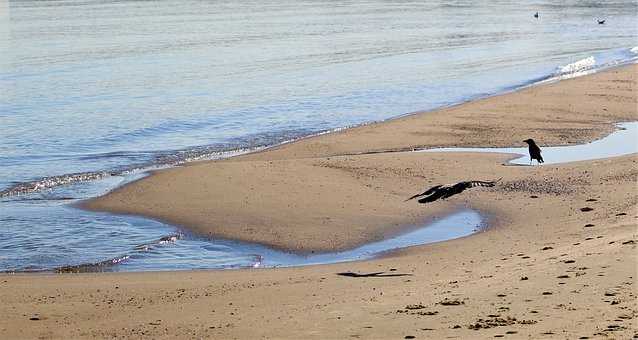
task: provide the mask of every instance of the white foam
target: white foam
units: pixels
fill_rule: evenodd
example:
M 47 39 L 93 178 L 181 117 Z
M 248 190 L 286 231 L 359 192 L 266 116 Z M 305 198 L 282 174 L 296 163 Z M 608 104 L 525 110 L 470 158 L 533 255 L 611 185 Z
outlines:
M 596 59 L 592 56 L 588 57 L 580 60 L 573 63 L 571 63 L 559 68 L 559 74 L 571 74 L 589 70 L 595 67 L 596 63 Z

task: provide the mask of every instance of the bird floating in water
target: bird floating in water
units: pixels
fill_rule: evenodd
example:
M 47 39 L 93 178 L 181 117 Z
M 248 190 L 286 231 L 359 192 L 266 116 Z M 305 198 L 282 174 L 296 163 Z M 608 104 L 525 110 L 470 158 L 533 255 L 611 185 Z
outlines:
M 599 25 L 601 25 L 605 24 L 606 19 L 605 21 L 605 19 L 601 20 L 597 20 Z
M 539 14 L 537 11 L 534 15 L 535 18 L 539 18 Z
M 417 198 L 419 203 L 427 203 L 435 201 L 441 199 L 445 199 L 452 196 L 460 193 L 467 189 L 480 186 L 483 187 L 493 187 L 501 179 L 494 181 L 465 181 L 454 184 L 444 185 L 438 185 L 431 188 L 422 193 L 414 195 L 406 200 L 407 201 Z
M 531 139 L 524 140 L 523 142 L 527 143 L 529 147 L 530 161 L 530 166 L 535 158 L 540 165 L 540 163 L 544 163 L 544 161 L 541 155 L 541 150 L 537 145 L 534 140 L 530 138 Z

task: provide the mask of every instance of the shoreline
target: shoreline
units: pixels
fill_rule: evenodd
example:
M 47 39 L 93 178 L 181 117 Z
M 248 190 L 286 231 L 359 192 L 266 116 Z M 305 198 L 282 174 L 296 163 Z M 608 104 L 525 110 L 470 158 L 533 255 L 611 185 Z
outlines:
M 440 203 L 426 213 L 418 206 L 398 205 L 399 197 L 413 194 L 404 187 L 401 196 L 396 189 L 387 188 L 381 194 L 368 189 L 379 183 L 361 185 L 357 177 L 365 176 L 365 169 L 357 169 L 355 163 L 361 158 L 404 156 L 390 151 L 405 151 L 439 146 L 456 147 L 468 145 L 493 147 L 514 145 L 525 132 L 519 126 L 502 138 L 504 129 L 493 133 L 494 126 L 489 124 L 477 130 L 474 120 L 482 117 L 466 116 L 477 107 L 493 121 L 492 110 L 503 111 L 502 101 L 512 97 L 534 98 L 537 92 L 550 94 L 557 85 L 590 83 L 581 79 L 605 79 L 609 74 L 630 72 L 637 69 L 638 65 L 634 64 L 587 76 L 569 79 L 432 111 L 423 112 L 310 137 L 250 153 L 220 160 L 194 162 L 178 167 L 154 171 L 151 175 L 118 188 L 103 196 L 82 202 L 80 207 L 89 210 L 149 217 L 207 237 L 218 237 L 262 244 L 299 253 L 337 251 L 352 248 L 402 232 L 432 215 L 440 215 L 452 208 Z M 572 116 L 578 117 L 579 121 L 563 123 L 567 127 L 556 129 L 554 124 L 536 121 L 544 135 L 543 144 L 566 145 L 597 139 L 613 130 L 615 122 L 632 119 L 631 110 L 610 115 L 607 119 L 592 119 L 601 114 L 589 114 L 591 120 L 587 122 L 580 112 L 573 110 Z M 450 142 L 437 142 L 427 133 L 415 128 L 416 123 L 426 131 L 432 131 L 431 122 L 449 132 L 431 132 Z M 316 225 L 329 226 L 324 231 L 335 234 L 329 242 L 311 241 L 323 236 Z M 308 233 L 302 243 L 290 231 L 294 224 Z M 340 225 L 351 225 L 360 232 L 356 235 L 340 233 Z M 403 181 L 412 181 L 411 190 L 417 191 L 432 183 L 421 184 L 404 176 Z M 518 126 L 520 117 L 514 115 L 499 120 Z M 232 186 L 216 183 L 214 179 L 224 177 L 233 182 Z M 319 202 L 307 199 L 299 187 L 319 198 Z M 257 235 L 267 223 L 271 235 Z M 340 181 L 337 186 L 317 178 L 329 178 Z M 376 218 L 369 218 L 367 212 L 383 210 Z M 262 197 L 278 201 L 266 207 Z M 397 178 L 391 178 L 382 184 L 389 188 Z M 379 204 L 387 205 L 389 196 L 396 200 L 391 208 Z M 358 206 L 342 198 L 357 199 Z M 296 192 L 294 199 L 280 198 Z M 313 188 L 304 188 L 310 183 L 319 181 Z M 336 214 L 341 214 L 339 221 L 331 222 Z M 178 201 L 200 202 L 195 206 Z M 360 199 L 356 196 L 375 196 L 368 199 Z M 240 177 L 250 178 L 247 185 Z M 459 175 L 458 180 L 486 178 L 464 178 Z M 418 166 L 413 159 L 408 165 Z M 335 204 L 334 200 L 341 200 L 341 206 Z M 283 183 L 293 177 L 295 181 Z M 242 189 L 241 195 L 233 192 Z M 605 102 L 609 107 L 615 103 Z M 382 166 L 376 163 L 371 168 Z M 394 143 L 395 147 L 385 148 Z
M 44 185 L 48 188 L 54 188 L 60 185 L 65 185 L 69 183 L 91 181 L 98 180 L 109 174 L 124 175 L 128 176 L 132 173 L 142 172 L 151 174 L 162 169 L 178 167 L 201 162 L 217 161 L 260 152 L 266 152 L 274 148 L 327 134 L 337 133 L 347 130 L 377 124 L 383 124 L 391 121 L 416 115 L 431 113 L 460 106 L 472 102 L 505 95 L 530 88 L 552 84 L 567 80 L 583 77 L 615 69 L 627 67 L 638 64 L 638 62 L 629 60 L 616 64 L 599 67 L 584 71 L 580 74 L 571 75 L 567 74 L 558 75 L 554 73 L 524 81 L 516 85 L 506 86 L 497 92 L 486 94 L 478 94 L 456 102 L 425 110 L 418 110 L 400 114 L 384 119 L 344 126 L 299 136 L 294 138 L 273 144 L 216 151 L 212 153 L 190 157 L 173 162 L 166 162 L 134 164 L 129 167 L 123 167 L 112 170 L 98 170 L 94 171 L 63 174 L 43 177 L 35 180 L 18 183 L 0 190 L 0 198 L 10 197 L 18 195 L 28 194 L 39 191 L 32 188 L 33 184 L 52 179 L 64 178 L 65 184 Z M 372 153 L 393 152 L 401 152 L 409 150 L 379 150 Z M 182 149 L 170 150 L 174 152 L 183 151 Z M 67 178 L 80 176 L 80 179 Z M 87 177 L 95 177 L 91 179 L 83 179 Z M 197 147 L 205 147 L 208 145 L 201 145 Z M 563 146 L 556 144 L 552 146 Z
M 488 215 L 491 228 L 468 237 L 402 249 L 380 258 L 352 262 L 285 268 L 151 272 L 62 274 L 0 274 L 0 314 L 7 316 L 0 321 L 0 338 L 139 338 L 382 338 L 537 338 L 548 339 L 612 337 L 627 338 L 637 335 L 636 262 L 638 203 L 636 192 L 638 169 L 636 154 L 604 159 L 543 166 L 500 166 L 507 154 L 433 153 L 381 153 L 352 156 L 333 156 L 349 150 L 375 150 L 389 141 L 388 146 L 447 143 L 489 145 L 522 140 L 519 135 L 530 136 L 549 144 L 559 140 L 576 141 L 604 133 L 605 126 L 621 120 L 638 120 L 638 64 L 618 69 L 538 87 L 441 111 L 447 115 L 426 115 L 322 136 L 264 153 L 253 154 L 222 161 L 200 163 L 164 171 L 111 194 L 110 203 L 128 208 L 141 201 L 148 212 L 180 211 L 193 222 L 218 219 L 225 208 L 225 220 L 243 222 L 238 228 L 224 231 L 250 237 L 250 224 L 269 220 L 258 216 L 273 211 L 286 218 L 264 226 L 266 232 L 278 237 L 277 241 L 304 249 L 315 247 L 332 248 L 362 239 L 361 234 L 382 236 L 392 230 L 387 223 L 401 217 L 431 216 L 449 207 L 466 206 Z M 470 189 L 440 204 L 407 206 L 401 201 L 427 186 L 467 179 L 501 178 L 502 182 L 492 189 Z M 336 216 L 340 219 L 313 229 L 311 214 Z M 304 207 L 304 214 L 296 215 L 288 206 L 289 201 Z M 246 213 L 251 219 L 235 220 L 234 212 Z M 218 192 L 224 193 L 223 200 L 205 201 Z M 196 216 L 200 207 L 209 213 Z M 352 220 L 352 229 L 341 227 Z M 354 273 L 361 276 L 344 276 L 340 273 Z

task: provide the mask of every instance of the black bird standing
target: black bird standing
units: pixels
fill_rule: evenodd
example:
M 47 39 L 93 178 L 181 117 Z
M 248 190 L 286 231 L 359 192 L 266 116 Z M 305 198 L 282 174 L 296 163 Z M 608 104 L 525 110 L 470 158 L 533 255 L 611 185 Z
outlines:
M 544 163 L 544 161 L 541 155 L 541 149 L 538 147 L 533 139 L 529 139 L 522 141 L 529 145 L 530 162 L 530 166 L 535 158 L 540 165 L 540 163 Z
M 427 203 L 435 201 L 439 199 L 444 199 L 449 197 L 460 193 L 467 189 L 474 187 L 480 186 L 487 187 L 493 187 L 501 179 L 494 181 L 465 181 L 454 184 L 444 185 L 438 185 L 431 188 L 422 193 L 414 195 L 405 201 L 411 200 L 420 196 L 419 203 Z
M 539 18 L 539 14 L 537 11 L 534 15 L 535 18 Z

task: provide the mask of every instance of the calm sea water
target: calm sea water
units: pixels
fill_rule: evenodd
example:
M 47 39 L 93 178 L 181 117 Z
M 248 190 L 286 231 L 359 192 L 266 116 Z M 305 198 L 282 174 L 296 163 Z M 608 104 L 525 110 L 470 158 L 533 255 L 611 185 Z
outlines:
M 173 227 L 142 219 L 86 213 L 68 207 L 69 202 L 103 193 L 138 174 L 134 169 L 171 164 L 194 158 L 217 156 L 220 152 L 264 146 L 318 132 L 442 106 L 511 89 L 549 78 L 634 61 L 638 52 L 638 4 L 634 1 L 426 1 L 66 1 L 3 1 L 0 5 L 0 232 L 0 269 L 38 269 L 111 259 L 133 244 L 149 244 L 176 232 Z M 158 260 L 135 268 L 164 269 L 163 252 L 158 252 Z M 223 262 L 223 252 L 196 263 L 213 267 L 210 258 Z M 597 25 L 597 18 L 606 19 L 605 25 Z

